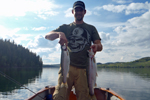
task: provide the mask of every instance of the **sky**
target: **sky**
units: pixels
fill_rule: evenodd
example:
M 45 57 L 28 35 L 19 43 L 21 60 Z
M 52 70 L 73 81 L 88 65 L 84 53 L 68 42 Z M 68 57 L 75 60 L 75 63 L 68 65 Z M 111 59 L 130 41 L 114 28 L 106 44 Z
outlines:
M 82 0 L 85 4 L 87 12 L 84 18 L 84 22 L 95 26 L 101 38 L 101 42 L 103 46 L 103 50 L 101 52 L 97 52 L 95 56 L 97 63 L 118 62 L 128 62 L 136 60 L 145 57 L 150 57 L 150 0 Z M 0 39 L 7 39 L 14 40 L 16 44 L 21 45 L 27 48 L 41 57 L 43 61 L 43 64 L 60 64 L 60 56 L 61 52 L 59 42 L 58 44 L 59 39 L 52 41 L 45 39 L 45 35 L 49 32 L 57 28 L 63 24 L 69 24 L 73 22 L 74 18 L 72 12 L 71 12 L 73 4 L 76 0 L 17 0 L 0 0 Z

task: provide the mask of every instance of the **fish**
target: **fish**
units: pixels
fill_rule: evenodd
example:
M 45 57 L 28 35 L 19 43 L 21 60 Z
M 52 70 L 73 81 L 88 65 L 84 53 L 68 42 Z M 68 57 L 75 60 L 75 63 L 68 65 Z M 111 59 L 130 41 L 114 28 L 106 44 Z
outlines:
M 92 97 L 94 94 L 94 88 L 96 85 L 97 69 L 97 66 L 95 56 L 94 58 L 94 53 L 92 49 L 90 49 L 89 51 L 88 49 L 89 60 L 88 73 L 88 81 L 89 89 L 89 93 Z
M 69 74 L 68 75 L 69 71 L 70 61 L 69 51 L 66 45 L 62 45 L 61 48 L 62 49 L 61 56 L 61 68 L 62 72 L 63 80 L 61 84 L 61 87 L 65 87 L 68 88 L 67 80 L 67 76 L 68 78 Z

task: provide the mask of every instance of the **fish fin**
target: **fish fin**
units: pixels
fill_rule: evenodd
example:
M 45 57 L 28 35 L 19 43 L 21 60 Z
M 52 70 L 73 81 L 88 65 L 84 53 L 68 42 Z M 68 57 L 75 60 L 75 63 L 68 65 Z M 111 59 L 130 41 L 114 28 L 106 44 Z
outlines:
M 61 84 L 61 88 L 65 87 L 68 88 L 68 86 L 67 82 L 65 83 L 62 82 Z
M 68 51 L 71 52 L 71 49 L 67 46 Z

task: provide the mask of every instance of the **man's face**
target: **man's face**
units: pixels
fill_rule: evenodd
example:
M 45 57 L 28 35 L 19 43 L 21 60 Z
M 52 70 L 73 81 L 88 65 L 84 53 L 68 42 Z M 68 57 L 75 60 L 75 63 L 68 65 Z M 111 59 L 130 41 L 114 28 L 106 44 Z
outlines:
M 87 11 L 79 7 L 78 7 L 74 9 L 73 12 L 74 16 L 77 22 L 78 21 L 82 21 L 84 16 L 86 12 Z

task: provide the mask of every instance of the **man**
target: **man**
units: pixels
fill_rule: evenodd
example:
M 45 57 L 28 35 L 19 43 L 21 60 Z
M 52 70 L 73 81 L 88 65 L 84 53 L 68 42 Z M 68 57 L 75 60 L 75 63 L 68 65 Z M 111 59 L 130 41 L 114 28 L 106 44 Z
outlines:
M 70 62 L 69 77 L 67 78 L 67 82 L 68 86 L 67 90 L 64 88 L 60 88 L 60 86 L 62 82 L 62 74 L 60 69 L 59 73 L 58 84 L 55 88 L 55 91 L 53 97 L 54 100 L 68 100 L 68 97 L 72 88 L 73 85 L 75 88 L 77 99 L 78 100 L 90 100 L 89 97 L 89 93 L 86 70 L 88 66 L 89 62 L 88 58 L 88 54 L 87 50 L 91 49 L 89 48 L 93 49 L 94 53 L 95 53 L 102 50 L 102 47 L 101 40 L 95 27 L 91 25 L 87 24 L 83 21 L 84 16 L 86 13 L 85 6 L 84 2 L 80 1 L 78 1 L 74 3 L 72 13 L 74 16 L 74 22 L 73 22 L 68 25 L 65 24 L 60 26 L 55 30 L 52 31 L 46 34 L 45 38 L 49 40 L 54 40 L 58 38 L 60 39 L 59 41 L 60 45 L 67 45 L 70 49 Z M 93 45 L 91 45 L 91 42 L 93 42 Z

